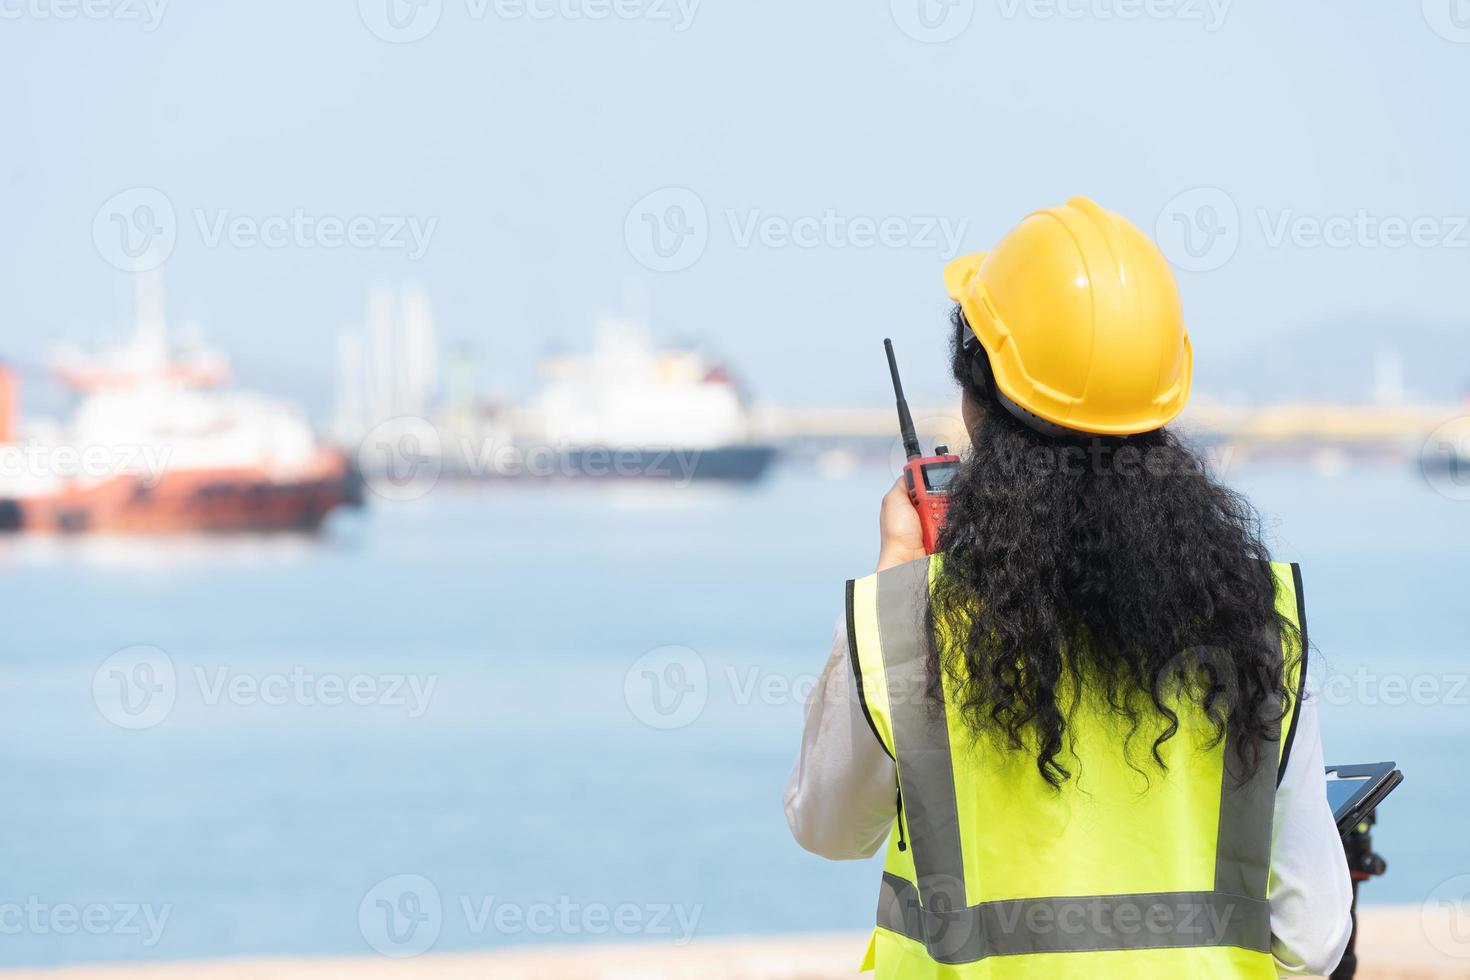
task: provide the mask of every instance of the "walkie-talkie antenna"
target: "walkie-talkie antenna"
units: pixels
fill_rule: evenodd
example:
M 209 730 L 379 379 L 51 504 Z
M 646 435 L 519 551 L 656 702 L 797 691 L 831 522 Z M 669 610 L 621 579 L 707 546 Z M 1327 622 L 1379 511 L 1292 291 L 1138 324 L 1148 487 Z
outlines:
M 891 339 L 885 338 L 884 343 L 895 394 L 901 434 L 907 458 L 914 458 L 922 455 L 911 414 L 903 392 Z

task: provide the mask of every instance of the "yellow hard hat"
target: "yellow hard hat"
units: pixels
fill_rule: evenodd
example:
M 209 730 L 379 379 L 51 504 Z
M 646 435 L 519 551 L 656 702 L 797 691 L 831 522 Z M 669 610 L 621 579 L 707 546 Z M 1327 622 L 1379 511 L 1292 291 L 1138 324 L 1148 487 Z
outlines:
M 959 303 L 973 333 L 987 353 L 1001 398 L 1016 415 L 1064 429 L 1104 435 L 1129 435 L 1154 430 L 1173 420 L 1186 404 L 1191 386 L 1192 352 L 1173 272 L 1155 244 L 1128 220 L 1079 195 L 1065 205 L 1032 212 L 991 251 L 963 256 L 948 263 L 943 275 L 951 298 Z

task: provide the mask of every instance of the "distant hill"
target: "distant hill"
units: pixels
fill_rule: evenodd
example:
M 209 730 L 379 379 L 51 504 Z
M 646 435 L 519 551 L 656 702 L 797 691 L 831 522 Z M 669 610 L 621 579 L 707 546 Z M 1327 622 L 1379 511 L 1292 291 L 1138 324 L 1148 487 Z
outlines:
M 1470 389 L 1470 323 L 1455 328 L 1418 322 L 1395 322 L 1392 316 L 1370 317 L 1355 313 L 1348 317 L 1323 321 L 1297 330 L 1286 331 L 1268 341 L 1257 343 L 1238 355 L 1196 365 L 1196 392 L 1220 400 L 1261 402 L 1297 400 L 1357 403 L 1373 401 L 1379 385 L 1400 376 L 1406 401 L 1459 401 Z

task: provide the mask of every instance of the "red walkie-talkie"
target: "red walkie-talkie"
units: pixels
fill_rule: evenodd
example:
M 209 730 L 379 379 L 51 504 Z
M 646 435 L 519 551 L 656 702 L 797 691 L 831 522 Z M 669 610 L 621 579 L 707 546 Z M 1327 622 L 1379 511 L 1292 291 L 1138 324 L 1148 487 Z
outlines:
M 921 525 L 923 546 L 927 554 L 935 553 L 949 503 L 949 488 L 960 467 L 960 457 L 950 453 L 946 445 L 936 445 L 934 456 L 924 457 L 914 428 L 913 421 L 903 391 L 891 340 L 885 339 L 884 343 L 895 393 L 901 434 L 907 459 L 904 468 L 905 481 L 911 502 L 917 510 Z

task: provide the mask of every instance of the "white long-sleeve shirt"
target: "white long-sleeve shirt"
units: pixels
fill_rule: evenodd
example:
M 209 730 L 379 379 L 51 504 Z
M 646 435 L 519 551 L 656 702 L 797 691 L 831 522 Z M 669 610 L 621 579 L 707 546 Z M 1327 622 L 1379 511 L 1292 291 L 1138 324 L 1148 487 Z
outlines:
M 896 768 L 864 718 L 849 657 L 845 621 L 839 617 L 826 667 L 808 702 L 800 754 L 786 784 L 784 798 L 787 820 L 797 842 L 813 853 L 834 860 L 870 858 L 885 842 L 895 817 Z M 1294 743 L 1275 800 L 1272 855 L 1268 889 L 1273 955 L 1281 976 L 1313 976 L 1329 974 L 1341 958 L 1351 933 L 1351 885 L 1341 842 L 1327 798 L 1323 754 L 1315 700 L 1308 691 L 1298 709 Z

